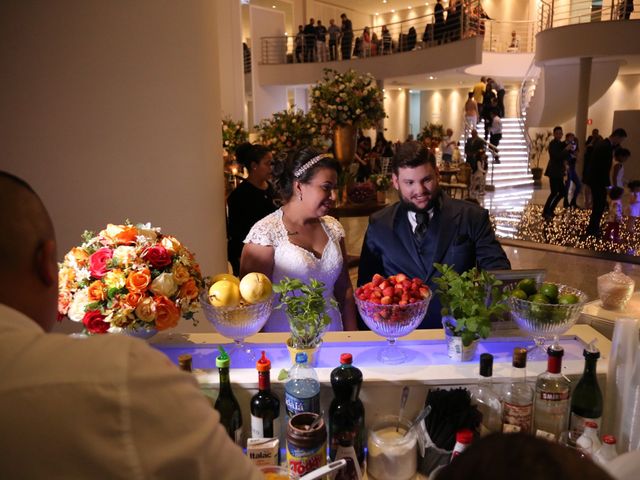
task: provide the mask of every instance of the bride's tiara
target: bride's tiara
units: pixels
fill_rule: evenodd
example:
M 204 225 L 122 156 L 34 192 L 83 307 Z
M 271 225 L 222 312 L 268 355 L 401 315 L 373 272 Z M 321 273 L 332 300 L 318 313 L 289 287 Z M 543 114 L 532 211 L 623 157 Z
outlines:
M 293 174 L 294 178 L 300 178 L 307 170 L 311 168 L 321 160 L 325 158 L 333 158 L 333 155 L 329 153 L 323 153 L 312 158 L 296 170 Z

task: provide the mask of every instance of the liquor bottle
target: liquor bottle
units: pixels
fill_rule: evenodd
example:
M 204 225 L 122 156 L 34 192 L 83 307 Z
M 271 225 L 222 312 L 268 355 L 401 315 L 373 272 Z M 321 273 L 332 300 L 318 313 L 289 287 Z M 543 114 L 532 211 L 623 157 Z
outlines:
M 229 373 L 230 361 L 229 357 L 223 348 L 219 347 L 220 353 L 216 360 L 216 365 L 219 371 L 220 387 L 218 398 L 216 399 L 214 407 L 220 414 L 220 421 L 226 429 L 228 434 L 237 445 L 242 446 L 242 420 L 240 407 L 237 400 L 232 392 Z
M 252 397 L 250 406 L 251 414 L 251 438 L 270 438 L 279 437 L 280 433 L 280 428 L 278 419 L 280 411 L 280 400 L 271 392 L 270 385 L 270 375 L 271 363 L 263 350 L 262 355 L 256 364 L 259 383 L 258 392 Z
M 567 429 L 568 421 L 570 390 L 570 381 L 561 373 L 562 361 L 564 350 L 558 345 L 552 345 L 547 349 L 548 357 L 548 364 L 547 371 L 542 373 L 537 377 L 534 410 L 534 433 L 538 436 L 542 436 L 551 440 L 558 440 L 561 433 Z
M 503 412 L 502 423 L 504 432 L 520 432 L 530 433 L 531 429 L 533 408 L 533 389 L 526 381 L 526 370 L 527 350 L 524 348 L 514 348 L 511 377 L 511 381 L 506 387 L 503 398 L 502 407 Z
M 192 373 L 192 356 L 188 354 L 183 354 L 178 357 L 178 365 L 180 369 L 186 372 Z
M 480 432 L 482 436 L 491 433 L 502 431 L 502 405 L 499 396 L 493 388 L 492 377 L 493 355 L 486 353 L 480 354 L 480 379 L 478 384 L 472 392 L 472 399 L 476 404 L 478 409 L 482 415 L 482 421 L 480 427 Z
M 288 416 L 291 417 L 299 413 L 306 412 L 320 414 L 320 385 L 317 374 L 313 368 L 308 363 L 308 359 L 307 354 L 303 352 L 296 353 L 296 362 L 289 371 L 288 379 L 285 384 L 285 403 Z
M 573 438 L 577 439 L 581 435 L 584 430 L 584 425 L 585 421 L 591 421 L 596 423 L 600 429 L 603 407 L 603 396 L 596 377 L 596 366 L 600 353 L 597 348 L 591 344 L 582 352 L 585 359 L 585 363 L 583 375 L 578 382 L 573 392 L 571 400 L 570 429 Z
M 361 478 L 364 470 L 365 450 L 365 428 L 364 424 L 365 416 L 363 403 L 358 397 L 363 379 L 362 371 L 352 365 L 352 354 L 343 352 L 340 357 L 340 365 L 331 372 L 330 379 L 334 395 L 329 411 L 329 443 L 331 461 L 346 458 L 348 462 L 347 467 L 338 474 L 335 478 Z

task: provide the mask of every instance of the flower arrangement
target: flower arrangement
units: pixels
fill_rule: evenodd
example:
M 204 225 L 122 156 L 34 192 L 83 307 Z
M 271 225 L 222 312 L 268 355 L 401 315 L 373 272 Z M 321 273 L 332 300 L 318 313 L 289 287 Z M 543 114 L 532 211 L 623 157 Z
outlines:
M 239 145 L 248 141 L 248 133 L 244 128 L 243 120 L 236 122 L 228 117 L 222 120 L 222 133 L 223 147 L 229 155 L 234 155 L 236 149 Z
M 388 175 L 382 174 L 372 174 L 368 180 L 375 186 L 376 191 L 381 192 L 386 192 L 390 187 L 391 181 Z
M 382 90 L 377 86 L 375 78 L 369 74 L 360 74 L 352 69 L 342 74 L 332 69 L 324 69 L 324 74 L 322 80 L 312 87 L 311 96 L 312 103 L 310 111 L 318 120 L 325 134 L 330 134 L 336 126 L 345 125 L 352 125 L 358 128 L 370 128 L 376 126 L 377 122 L 385 118 Z
M 539 168 L 539 165 L 542 153 L 547 150 L 549 143 L 553 139 L 553 135 L 551 131 L 547 131 L 545 132 L 537 132 L 531 141 L 530 150 L 530 156 L 531 160 L 532 168 Z
M 309 146 L 318 147 L 322 147 L 322 139 L 319 133 L 315 118 L 310 114 L 306 114 L 301 110 L 292 108 L 274 114 L 271 118 L 262 120 L 256 128 L 261 143 L 271 149 L 274 154 L 295 150 Z
M 433 139 L 436 138 L 442 138 L 445 133 L 443 124 L 433 123 L 427 122 L 418 135 L 417 138 L 418 141 L 424 141 L 424 139 L 429 138 Z
M 153 228 L 150 224 L 126 225 L 109 225 L 95 236 L 93 232 L 84 232 L 81 246 L 72 248 L 59 266 L 59 288 L 58 311 L 60 316 L 67 316 L 73 321 L 82 322 L 87 333 L 95 334 L 154 329 L 163 330 L 176 326 L 180 317 L 195 321 L 193 316 L 199 306 L 198 297 L 203 285 L 202 275 L 192 253 L 174 237 L 161 234 L 159 228 Z

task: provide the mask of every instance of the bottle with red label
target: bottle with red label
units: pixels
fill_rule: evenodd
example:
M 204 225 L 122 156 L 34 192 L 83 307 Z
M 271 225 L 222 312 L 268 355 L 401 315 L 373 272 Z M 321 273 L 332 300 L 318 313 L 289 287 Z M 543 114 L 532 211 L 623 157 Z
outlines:
M 560 345 L 553 345 L 548 348 L 548 369 L 537 377 L 535 393 L 534 410 L 534 435 L 557 441 L 560 437 L 560 434 L 568 428 L 569 405 L 570 399 L 570 382 L 562 373 L 562 358 L 565 352 Z

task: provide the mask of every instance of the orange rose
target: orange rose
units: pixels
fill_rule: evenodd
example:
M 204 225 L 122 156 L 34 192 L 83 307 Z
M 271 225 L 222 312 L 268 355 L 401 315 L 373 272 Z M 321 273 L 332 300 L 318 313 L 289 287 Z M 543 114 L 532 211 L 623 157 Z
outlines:
M 67 290 L 60 290 L 58 297 L 58 312 L 62 315 L 66 315 L 69 309 L 72 299 L 72 293 Z
M 151 280 L 151 274 L 148 268 L 145 267 L 143 270 L 137 271 L 132 271 L 128 276 L 126 280 L 126 288 L 131 292 L 144 292 L 147 288 Z
M 177 284 L 180 285 L 184 284 L 190 277 L 189 271 L 185 266 L 181 264 L 177 264 L 174 268 L 172 273 Z
M 65 267 L 61 267 L 58 273 L 58 281 L 60 289 L 71 289 L 74 283 L 75 279 L 75 271 L 71 268 Z
M 199 291 L 194 279 L 190 279 L 180 287 L 179 297 L 190 300 L 197 298 Z
M 154 298 L 156 310 L 156 318 L 155 322 L 157 330 L 163 330 L 175 327 L 177 324 L 180 317 L 179 309 L 176 306 L 171 300 L 164 296 L 159 296 Z
M 89 300 L 94 302 L 99 301 L 103 301 L 106 297 L 104 284 L 100 280 L 96 280 L 90 284 L 87 291 Z
M 144 298 L 144 294 L 141 292 L 129 292 L 124 298 L 124 303 L 128 305 L 133 308 L 136 308 L 140 301 Z
M 73 247 L 65 256 L 65 261 L 68 262 L 75 260 L 76 263 L 81 266 L 88 261 L 89 255 L 86 250 L 78 247 Z
M 126 245 L 135 244 L 136 237 L 138 234 L 136 227 L 132 226 L 125 227 L 119 232 L 114 236 L 115 244 L 124 244 Z

